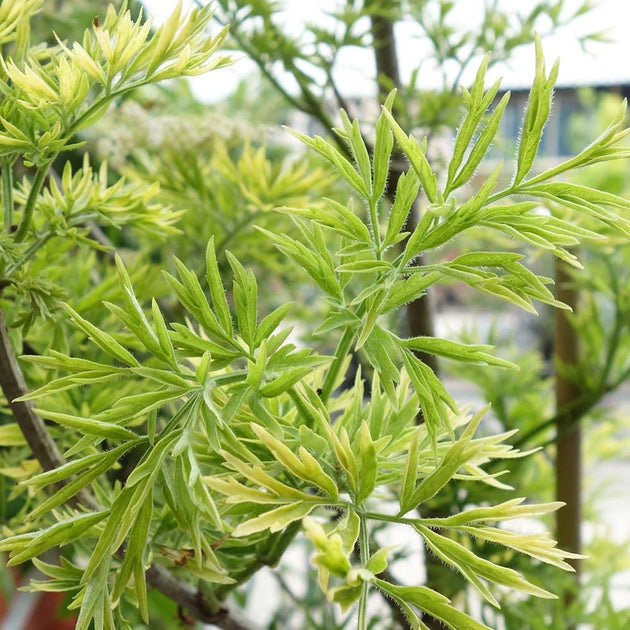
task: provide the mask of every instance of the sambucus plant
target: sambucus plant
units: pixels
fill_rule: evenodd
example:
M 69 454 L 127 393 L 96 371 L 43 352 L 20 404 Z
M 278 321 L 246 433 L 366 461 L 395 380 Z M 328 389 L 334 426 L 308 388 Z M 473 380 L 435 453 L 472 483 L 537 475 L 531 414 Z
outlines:
M 1 327 L 0 381 L 17 423 L 2 426 L 2 443 L 14 446 L 13 458 L 24 458 L 24 439 L 43 468 L 16 488 L 24 503 L 0 544 L 14 565 L 31 559 L 50 580 L 31 584 L 33 588 L 70 591 L 79 614 L 77 629 L 128 627 L 122 603 L 129 604 L 149 620 L 147 582 L 168 595 L 197 618 L 228 628 L 244 627 L 223 606 L 230 593 L 263 566 L 274 566 L 301 530 L 316 548 L 312 558 L 323 593 L 345 611 L 357 604 L 359 630 L 368 626 L 367 600 L 373 589 L 396 603 L 412 628 L 425 628 L 423 613 L 443 621 L 449 628 L 488 628 L 427 586 L 397 584 L 386 570 L 391 547 L 380 547 L 370 533 L 381 522 L 411 526 L 423 546 L 465 577 L 487 602 L 497 605 L 496 585 L 543 597 L 555 596 L 516 571 L 472 552 L 469 540 L 485 541 L 567 570 L 569 554 L 558 549 L 547 534 L 521 535 L 498 525 L 506 520 L 544 514 L 560 507 L 557 503 L 534 505 L 514 496 L 498 504 L 477 503 L 443 518 L 425 517 L 422 507 L 454 479 L 495 486 L 501 482 L 482 468 L 489 461 L 520 456 L 505 441 L 509 434 L 477 436 L 483 413 L 462 412 L 433 372 L 415 355 L 419 351 L 473 364 L 513 367 L 483 346 L 424 337 L 401 338 L 383 325 L 382 316 L 421 296 L 433 284 L 455 280 L 533 312 L 533 299 L 560 307 L 543 279 L 524 266 L 521 253 L 473 251 L 446 262 L 420 266 L 414 260 L 472 227 L 484 226 L 541 248 L 579 268 L 569 248 L 598 234 L 574 222 L 538 213 L 538 199 L 551 200 L 604 223 L 626 239 L 630 224 L 614 211 L 630 204 L 618 196 L 554 179 L 579 167 L 629 155 L 616 145 L 623 136 L 623 110 L 603 134 L 574 158 L 536 176 L 530 174 L 550 108 L 557 64 L 548 76 L 538 42 L 536 74 L 525 114 L 514 175 L 508 188 L 496 191 L 500 165 L 470 199 L 461 194 L 495 137 L 509 94 L 488 114 L 500 84 L 484 89 L 485 60 L 470 91 L 463 90 L 467 112 L 456 134 L 452 156 L 444 173 L 435 173 L 426 158 L 427 143 L 406 135 L 391 113 L 395 95 L 391 93 L 375 126 L 373 156 L 367 150 L 358 124 L 342 113 L 338 136 L 348 147 L 352 161 L 327 140 L 296 135 L 332 165 L 354 192 L 355 204 L 330 199 L 317 206 L 279 209 L 294 219 L 301 238 L 264 231 L 277 247 L 309 275 L 330 308 L 314 334 L 338 339 L 332 357 L 288 342 L 290 304 L 260 316 L 257 279 L 229 252 L 216 252 L 213 238 L 207 247 L 204 283 L 182 262 L 175 260 L 176 275 L 165 275 L 187 319 L 168 325 L 156 300 L 146 310 L 138 299 L 121 257 L 115 258 L 122 300 L 104 305 L 125 329 L 98 327 L 66 303 L 62 311 L 99 351 L 90 360 L 56 347 L 23 359 L 52 373 L 44 385 L 27 394 L 6 328 Z M 54 235 L 86 242 L 87 220 L 151 223 L 157 229 L 172 219 L 162 207 L 146 208 L 146 186 L 123 196 L 123 183 L 108 185 L 85 168 L 82 174 L 64 166 L 61 183 L 46 179 L 52 160 L 121 93 L 150 81 L 198 72 L 222 62 L 210 59 L 222 36 L 206 39 L 207 8 L 182 19 L 179 11 L 151 37 L 148 24 L 132 23 L 124 7 L 87 31 L 82 45 L 27 48 L 27 19 L 39 3 L 16 0 L 4 4 L 3 42 L 14 41 L 12 54 L 3 55 L 2 165 L 4 222 L 2 283 L 21 297 L 33 294 L 37 256 L 44 256 Z M 353 350 L 374 370 L 368 401 L 360 374 L 350 390 L 339 389 Z M 396 145 L 411 166 L 399 179 L 391 207 L 383 199 L 390 159 Z M 404 232 L 405 220 L 420 189 L 429 205 L 412 233 Z M 15 191 L 11 175 L 18 158 L 36 169 Z M 220 253 L 231 265 L 231 300 L 227 298 L 217 259 Z M 60 549 L 60 564 L 37 559 L 50 548 Z M 60 305 L 53 289 L 47 291 L 49 310 Z M 36 413 L 29 401 L 46 397 Z M 86 407 L 85 392 L 99 392 Z

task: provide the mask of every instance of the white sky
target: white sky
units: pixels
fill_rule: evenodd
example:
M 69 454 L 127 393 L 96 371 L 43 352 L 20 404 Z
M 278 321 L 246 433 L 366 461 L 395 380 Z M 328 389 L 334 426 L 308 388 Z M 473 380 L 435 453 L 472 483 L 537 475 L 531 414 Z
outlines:
M 580 19 L 573 25 L 544 40 L 545 55 L 549 66 L 557 56 L 561 59 L 558 85 L 610 84 L 630 81 L 630 0 L 597 0 L 597 8 L 586 17 Z M 336 69 L 336 79 L 345 96 L 359 96 L 372 95 L 375 91 L 373 77 L 375 73 L 373 60 L 369 52 L 356 49 L 347 49 L 339 60 Z M 241 57 L 235 65 L 191 79 L 193 92 L 200 100 L 208 102 L 216 101 L 230 93 L 242 78 L 255 71 L 254 63 Z M 292 33 L 299 33 L 305 21 L 322 22 L 324 11 L 340 5 L 340 0 L 283 0 L 285 25 Z M 496 69 L 493 74 L 504 77 L 504 87 L 527 87 L 533 75 L 534 46 L 519 49 L 509 66 Z M 425 49 L 404 25 L 398 25 L 398 49 L 403 79 L 422 62 Z M 464 23 L 475 19 L 484 0 L 458 0 L 453 14 Z M 157 24 L 165 19 L 176 4 L 176 0 L 142 0 Z M 580 49 L 577 38 L 581 33 L 606 31 L 613 44 L 591 43 L 586 54 Z M 420 75 L 421 84 L 434 88 L 438 83 L 435 73 L 427 66 L 423 66 Z M 535 5 L 536 0 L 502 0 L 503 6 L 522 8 Z M 582 0 L 564 0 L 567 7 L 580 5 Z M 193 6 L 192 0 L 184 0 L 184 6 Z

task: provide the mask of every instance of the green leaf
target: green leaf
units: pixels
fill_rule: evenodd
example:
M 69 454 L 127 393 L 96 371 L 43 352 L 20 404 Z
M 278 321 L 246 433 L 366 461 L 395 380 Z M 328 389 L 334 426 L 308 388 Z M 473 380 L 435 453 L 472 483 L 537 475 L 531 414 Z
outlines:
M 528 582 L 516 571 L 506 567 L 502 567 L 488 560 L 481 558 L 459 543 L 451 539 L 434 532 L 427 527 L 418 525 L 414 528 L 422 535 L 430 549 L 444 561 L 458 569 L 465 577 L 471 581 L 484 597 L 494 605 L 498 607 L 498 603 L 479 579 L 482 578 L 503 586 L 535 596 L 555 600 L 557 596 Z
M 346 112 L 342 109 L 340 112 L 340 116 L 344 130 L 340 134 L 340 130 L 335 130 L 345 139 L 354 158 L 365 187 L 369 192 L 371 197 L 372 189 L 371 165 L 368 152 L 360 131 L 359 124 L 357 120 L 350 121 Z
M 313 367 L 301 367 L 285 371 L 282 375 L 269 382 L 259 389 L 260 396 L 271 398 L 278 397 L 309 374 L 312 373 Z
M 335 501 L 338 497 L 338 492 L 336 484 L 329 475 L 325 473 L 318 461 L 303 447 L 299 447 L 299 457 L 292 452 L 284 443 L 274 437 L 263 427 L 253 424 L 252 429 L 263 445 L 267 447 L 281 464 L 296 476 L 310 483 L 314 484 L 325 492 Z
M 342 612 L 345 613 L 352 607 L 361 596 L 362 590 L 362 585 L 354 586 L 342 585 L 329 590 L 327 594 L 327 599 L 332 602 L 338 604 Z
M 386 108 L 382 108 L 382 113 L 387 120 L 392 130 L 397 143 L 402 151 L 408 159 L 412 167 L 416 173 L 427 197 L 431 203 L 435 202 L 437 198 L 437 183 L 436 178 L 426 157 L 426 141 L 421 146 L 411 135 L 408 137 L 396 121 L 393 116 Z
M 317 242 L 311 242 L 310 244 L 314 251 L 289 236 L 276 234 L 259 227 L 258 230 L 267 235 L 281 251 L 299 265 L 325 292 L 339 301 L 343 302 L 343 295 L 331 261 L 326 251 L 321 248 Z
M 94 526 L 101 521 L 109 514 L 106 510 L 102 512 L 77 515 L 56 523 L 38 532 L 10 537 L 0 541 L 0 551 L 11 551 L 11 557 L 7 565 L 14 566 L 40 555 L 48 549 L 66 544 L 78 540 Z
M 409 606 L 412 605 L 440 620 L 451 630 L 493 630 L 487 626 L 476 621 L 471 617 L 453 607 L 447 598 L 431 589 L 422 586 L 410 587 L 395 585 L 379 579 L 375 579 L 374 583 L 378 588 L 391 597 L 401 606 L 412 623 L 416 622 L 421 624 Z M 423 629 L 423 624 L 415 626 Z M 412 613 L 414 617 L 410 617 L 408 611 Z
M 457 188 L 463 185 L 469 181 L 485 156 L 491 143 L 495 139 L 501 120 L 510 98 L 510 92 L 506 92 L 494 110 L 489 119 L 487 124 L 476 141 L 467 160 L 453 181 L 449 190 Z M 445 197 L 448 193 L 445 190 Z
M 77 313 L 67 304 L 62 304 L 63 310 L 70 318 L 94 343 L 108 354 L 126 365 L 135 366 L 139 366 L 138 362 L 132 354 L 111 337 L 83 318 Z
M 465 88 L 463 89 L 464 101 L 468 111 L 457 131 L 453 151 L 453 155 L 449 164 L 446 189 L 451 189 L 451 185 L 460 166 L 481 119 L 497 92 L 500 82 L 495 83 L 487 94 L 490 98 L 484 98 L 485 75 L 490 61 L 490 55 L 486 54 L 479 67 L 470 94 Z
M 125 551 L 125 557 L 118 571 L 116 583 L 112 592 L 112 601 L 117 602 L 120 598 L 133 574 L 136 579 L 134 585 L 139 600 L 141 616 L 145 623 L 149 623 L 149 614 L 146 597 L 146 587 L 143 556 L 148 542 L 148 537 L 153 509 L 153 494 L 149 491 L 144 502 L 140 508 L 138 516 L 131 530 L 129 541 Z
M 559 204 L 566 206 L 593 217 L 605 223 L 617 233 L 627 238 L 630 237 L 630 222 L 625 217 L 606 209 L 606 206 L 626 211 L 630 210 L 630 201 L 619 196 L 592 188 L 568 182 L 552 182 L 523 187 L 528 194 L 548 199 Z
M 436 437 L 439 431 L 443 428 L 450 430 L 450 426 L 445 405 L 455 411 L 457 407 L 455 402 L 430 368 L 410 351 L 406 350 L 402 353 L 403 362 L 411 380 L 419 400 L 427 430 L 435 450 L 436 444 Z
M 42 418 L 53 421 L 58 424 L 78 431 L 87 435 L 95 435 L 101 438 L 114 440 L 133 441 L 137 440 L 138 435 L 132 431 L 121 426 L 98 420 L 79 417 L 63 413 L 46 410 L 38 409 L 37 412 Z
M 290 302 L 279 307 L 271 313 L 263 318 L 256 330 L 254 341 L 255 347 L 259 347 L 263 340 L 267 340 L 284 319 L 288 313 L 293 307 L 293 303 Z
M 367 307 L 367 314 L 361 328 L 361 331 L 357 339 L 355 346 L 355 350 L 360 350 L 372 334 L 381 313 L 381 309 L 385 294 L 384 292 L 378 292 L 366 299 Z
M 155 409 L 163 406 L 170 402 L 176 401 L 190 393 L 191 387 L 189 386 L 185 388 L 175 388 L 144 392 L 139 394 L 132 394 L 119 399 L 115 402 L 111 408 L 104 411 L 99 414 L 99 420 L 107 422 L 121 422 L 130 421 L 130 419 L 139 417 L 149 413 Z
M 178 259 L 173 259 L 181 283 L 171 275 L 165 272 L 163 274 L 169 284 L 175 292 L 180 303 L 202 326 L 209 336 L 229 341 L 231 337 L 222 329 L 204 294 L 196 274 L 191 271 Z M 172 327 L 176 328 L 177 324 Z
M 392 132 L 384 115 L 381 114 L 376 123 L 373 162 L 373 185 L 372 196 L 374 200 L 379 199 L 384 193 L 389 173 L 389 165 L 394 142 Z M 387 110 L 391 111 L 396 93 L 393 89 L 388 96 L 384 105 Z
M 408 217 L 419 192 L 420 185 L 420 181 L 414 170 L 401 174 L 398 180 L 396 187 L 396 194 L 389 215 L 386 234 L 383 243 L 383 247 L 388 247 L 399 241 L 401 231 Z
M 494 349 L 491 345 L 476 345 L 464 344 L 444 339 L 432 337 L 416 337 L 402 341 L 406 347 L 421 352 L 431 354 L 448 358 L 453 360 L 476 364 L 518 369 L 518 365 L 491 355 L 486 351 Z
M 212 236 L 208 243 L 206 251 L 206 276 L 213 304 L 224 331 L 229 338 L 233 335 L 232 321 L 216 257 L 214 242 L 214 236 Z
M 356 215 L 353 210 L 334 200 L 327 198 L 322 198 L 327 207 L 291 208 L 285 207 L 276 209 L 280 212 L 303 218 L 329 229 L 341 236 L 349 239 L 365 246 L 371 245 L 371 235 L 366 225 Z
M 359 504 L 369 497 L 375 489 L 378 470 L 378 464 L 376 451 L 367 422 L 363 420 L 359 433 L 360 458 L 359 459 L 359 482 L 355 501 Z
M 27 444 L 23 434 L 18 424 L 16 423 L 11 423 L 0 426 L 0 446 L 2 447 L 23 446 Z
M 163 316 L 155 299 L 152 299 L 152 315 L 159 344 L 164 356 L 167 361 L 174 369 L 179 370 L 173 346 Z
M 235 537 L 243 537 L 251 535 L 267 529 L 272 533 L 279 531 L 287 527 L 291 523 L 301 519 L 309 515 L 320 503 L 315 501 L 309 502 L 302 501 L 283 506 L 264 513 L 254 518 L 239 524 L 231 535 Z
M 537 154 L 544 128 L 550 113 L 554 85 L 557 77 L 559 65 L 557 60 L 547 78 L 544 59 L 540 39 L 537 35 L 535 40 L 536 54 L 536 72 L 534 82 L 531 89 L 519 141 L 519 149 L 517 159 L 517 166 L 513 184 L 515 186 L 521 183 L 530 170 Z
M 405 462 L 405 467 L 402 476 L 399 501 L 401 513 L 406 513 L 412 503 L 412 496 L 415 489 L 418 473 L 420 453 L 420 444 L 424 432 L 419 428 L 414 431 Z
M 532 557 L 540 561 L 557 567 L 564 570 L 573 572 L 575 570 L 571 565 L 564 561 L 565 558 L 584 558 L 585 556 L 564 551 L 556 547 L 557 543 L 546 533 L 526 535 L 495 527 L 477 527 L 463 526 L 459 530 L 484 541 L 499 544 Z
M 86 457 L 56 469 L 37 476 L 27 481 L 29 485 L 33 484 L 40 487 L 52 483 L 66 479 L 76 472 L 85 468 L 87 464 L 85 460 L 89 459 L 90 468 L 58 489 L 49 497 L 38 505 L 28 516 L 28 520 L 35 520 L 44 514 L 65 503 L 96 478 L 111 469 L 115 464 L 134 444 L 129 442 L 105 452 Z M 81 466 L 75 466 L 79 462 Z
M 337 169 L 344 180 L 365 198 L 368 199 L 371 191 L 367 188 L 365 182 L 349 161 L 329 142 L 319 136 L 313 138 L 290 129 L 286 130 L 302 142 L 321 155 L 333 165 Z
M 255 333 L 257 322 L 257 286 L 255 278 L 251 270 L 246 272 L 240 263 L 230 252 L 226 252 L 226 256 L 234 274 L 234 285 L 233 289 L 239 329 L 240 334 L 251 349 L 253 348 Z
M 424 273 L 419 271 L 409 275 L 406 279 L 397 280 L 392 286 L 382 308 L 382 312 L 387 312 L 420 298 L 425 294 L 427 288 L 439 281 L 441 275 L 436 271 L 431 271 Z
M 432 473 L 423 480 L 414 491 L 408 504 L 400 507 L 403 514 L 435 496 L 454 476 L 460 468 L 482 449 L 483 445 L 471 444 L 472 437 L 484 414 L 485 408 L 474 416 L 464 432 L 452 445 Z
M 167 451 L 181 435 L 182 431 L 180 428 L 171 433 L 167 434 L 159 439 L 157 443 L 149 450 L 144 454 L 139 464 L 135 467 L 126 480 L 125 488 L 129 489 L 147 477 L 154 476 L 159 469 Z
M 387 569 L 388 565 L 387 557 L 395 547 L 387 546 L 379 549 L 370 557 L 366 566 L 366 569 L 376 575 L 380 574 Z

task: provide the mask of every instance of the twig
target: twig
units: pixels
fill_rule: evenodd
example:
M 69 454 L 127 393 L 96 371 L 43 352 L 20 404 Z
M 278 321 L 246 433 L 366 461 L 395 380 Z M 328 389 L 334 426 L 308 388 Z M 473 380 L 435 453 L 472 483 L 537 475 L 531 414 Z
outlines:
M 172 573 L 162 566 L 153 564 L 146 572 L 147 583 L 183 608 L 197 620 L 213 625 L 224 630 L 257 630 L 258 626 L 251 621 L 244 618 L 238 611 L 225 607 L 215 613 L 208 608 L 199 590 L 187 583 L 179 581 Z

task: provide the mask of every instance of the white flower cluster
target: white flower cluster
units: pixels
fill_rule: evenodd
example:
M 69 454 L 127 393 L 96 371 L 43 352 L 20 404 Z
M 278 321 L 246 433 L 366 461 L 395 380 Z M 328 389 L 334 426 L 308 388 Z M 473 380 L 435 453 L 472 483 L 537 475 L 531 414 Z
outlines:
M 146 107 L 136 101 L 128 100 L 118 106 L 112 108 L 106 116 L 83 134 L 91 151 L 95 152 L 99 160 L 106 160 L 113 169 L 120 170 L 133 153 L 143 149 L 152 152 L 175 149 L 192 151 L 209 143 L 212 139 L 220 138 L 227 141 L 233 141 L 247 139 L 263 142 L 272 135 L 272 130 L 267 127 L 250 123 L 241 119 L 227 117 L 214 111 L 201 114 L 155 114 L 150 106 Z

